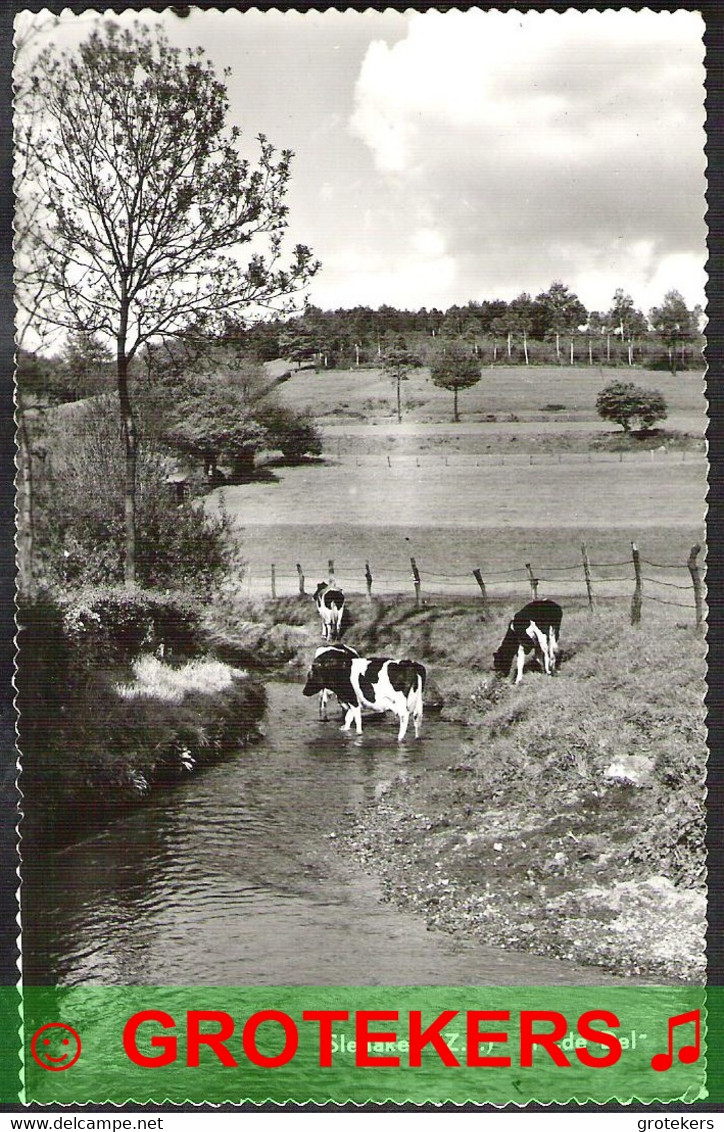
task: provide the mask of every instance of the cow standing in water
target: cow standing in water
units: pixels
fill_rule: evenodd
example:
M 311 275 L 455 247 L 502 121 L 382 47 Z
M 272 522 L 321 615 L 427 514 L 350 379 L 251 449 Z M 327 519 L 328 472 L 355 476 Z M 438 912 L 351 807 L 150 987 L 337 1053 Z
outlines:
M 378 712 L 392 711 L 399 719 L 398 741 L 403 741 L 411 717 L 418 738 L 423 714 L 423 694 L 426 678 L 426 670 L 422 664 L 408 659 L 372 658 L 345 656 L 339 650 L 329 647 L 316 656 L 310 669 L 303 691 L 304 696 L 311 696 L 325 689 L 335 693 L 345 713 L 343 731 L 349 730 L 353 721 L 358 735 L 362 733 L 362 707 Z
M 515 683 L 519 683 L 522 678 L 526 655 L 533 650 L 540 659 L 545 673 L 552 676 L 555 672 L 563 610 L 556 602 L 549 600 L 536 600 L 528 604 L 516 613 L 511 621 L 501 645 L 494 655 L 494 670 L 504 676 L 509 674 L 513 659 L 517 655 L 517 672 Z
M 328 583 L 320 582 L 314 594 L 314 599 L 320 616 L 322 620 L 322 636 L 325 641 L 334 640 L 339 640 L 341 633 L 341 629 L 344 607 L 344 595 L 341 590 L 331 587 Z
M 337 643 L 322 646 L 316 650 L 313 661 L 313 665 L 328 654 L 334 654 L 338 659 L 346 657 L 350 658 L 359 656 L 356 650 L 342 642 L 335 642 Z M 320 690 L 319 697 L 319 717 L 320 721 L 327 722 L 328 718 L 327 707 L 329 696 L 333 689 L 325 687 Z

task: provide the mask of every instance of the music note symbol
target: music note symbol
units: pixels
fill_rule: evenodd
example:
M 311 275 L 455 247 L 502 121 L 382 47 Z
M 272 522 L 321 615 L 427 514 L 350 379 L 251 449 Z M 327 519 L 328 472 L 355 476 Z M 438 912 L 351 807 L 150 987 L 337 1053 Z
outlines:
M 695 1044 L 682 1046 L 678 1052 L 678 1060 L 686 1064 L 690 1064 L 696 1061 L 700 1054 L 700 1011 L 697 1009 L 671 1017 L 668 1021 L 668 1052 L 656 1054 L 651 1060 L 651 1067 L 657 1071 L 665 1071 L 671 1067 L 673 1060 L 673 1034 L 676 1027 L 693 1022 L 695 1026 Z

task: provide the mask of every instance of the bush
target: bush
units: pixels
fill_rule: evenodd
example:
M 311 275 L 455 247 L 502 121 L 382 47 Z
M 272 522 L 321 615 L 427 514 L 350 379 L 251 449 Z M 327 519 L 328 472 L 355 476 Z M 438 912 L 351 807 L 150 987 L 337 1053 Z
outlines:
M 147 648 L 158 635 L 179 652 L 195 652 L 199 641 L 198 614 L 178 596 L 105 590 L 55 600 L 45 596 L 34 602 L 21 599 L 18 606 L 18 666 L 16 680 L 22 769 L 20 786 L 29 803 L 23 822 L 24 846 L 43 850 L 49 841 L 71 839 L 103 820 L 118 816 L 119 807 L 134 803 L 157 783 L 176 781 L 194 768 L 211 762 L 254 737 L 265 708 L 265 690 L 259 682 L 207 659 L 169 665 L 147 655 L 137 662 L 133 659 L 140 647 Z
M 58 609 L 62 619 L 62 631 L 70 645 L 81 648 L 88 665 L 96 661 L 126 661 L 144 651 L 157 651 L 162 646 L 164 655 L 195 656 L 203 650 L 203 636 L 199 606 L 188 596 L 144 590 L 126 590 L 122 586 L 85 587 L 60 599 Z
M 658 421 L 665 419 L 668 413 L 666 401 L 660 391 L 642 387 L 630 382 L 611 382 L 598 393 L 596 404 L 597 413 L 605 420 L 609 420 L 621 425 L 625 432 L 631 431 L 632 424 L 637 423 L 640 429 L 648 430 Z
M 320 456 L 322 451 L 322 443 L 320 435 L 313 422 L 311 415 L 307 412 L 299 412 L 281 405 L 270 405 L 256 410 L 257 419 L 267 431 L 270 445 L 280 449 L 287 461 L 296 462 L 307 456 Z
M 110 398 L 80 405 L 73 416 L 56 417 L 48 427 L 45 440 L 46 454 L 42 467 L 36 468 L 35 529 L 39 573 L 46 584 L 63 586 L 106 585 L 122 581 L 124 553 L 124 489 L 125 463 L 117 422 L 115 401 Z M 191 499 L 179 506 L 168 478 L 170 462 L 147 445 L 141 445 L 137 470 L 137 578 L 140 585 L 195 591 L 208 596 L 231 569 L 242 571 L 239 549 L 231 519 L 222 511 L 216 516 L 205 512 L 200 501 Z

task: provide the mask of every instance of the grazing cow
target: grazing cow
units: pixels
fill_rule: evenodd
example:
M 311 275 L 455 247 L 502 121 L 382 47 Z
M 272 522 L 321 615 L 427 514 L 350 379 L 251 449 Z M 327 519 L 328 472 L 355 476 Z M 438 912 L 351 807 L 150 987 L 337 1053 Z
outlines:
M 358 657 L 359 655 L 356 650 L 342 642 L 337 642 L 333 644 L 322 646 L 316 650 L 314 657 L 314 662 L 329 653 L 333 653 L 340 657 Z M 328 721 L 327 707 L 329 696 L 332 689 L 322 688 L 319 694 L 319 720 L 326 722 Z
M 335 693 L 345 713 L 343 731 L 348 731 L 354 721 L 358 736 L 362 731 L 362 707 L 378 712 L 393 711 L 399 720 L 398 742 L 403 740 L 411 717 L 418 738 L 423 712 L 423 697 L 426 675 L 424 666 L 410 659 L 370 658 L 344 656 L 337 650 L 330 648 L 314 659 L 303 690 L 304 696 L 311 696 L 326 689 Z
M 494 669 L 503 676 L 509 674 L 513 659 L 517 652 L 517 667 L 516 684 L 521 681 L 526 654 L 534 650 L 541 660 L 546 674 L 552 676 L 555 670 L 562 615 L 562 609 L 557 603 L 550 600 L 537 600 L 528 604 L 514 615 L 499 649 L 494 653 Z
M 322 635 L 324 640 L 338 640 L 341 635 L 341 628 L 344 606 L 344 596 L 341 590 L 331 587 L 328 583 L 320 582 L 314 594 L 314 599 L 322 621 Z

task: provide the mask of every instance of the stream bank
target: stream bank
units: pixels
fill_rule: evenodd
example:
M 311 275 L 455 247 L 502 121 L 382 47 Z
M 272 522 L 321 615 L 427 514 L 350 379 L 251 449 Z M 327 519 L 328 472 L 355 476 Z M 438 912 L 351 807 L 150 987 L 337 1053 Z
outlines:
M 422 742 L 434 732 L 433 705 L 443 720 L 460 724 L 454 750 L 441 766 L 416 760 L 414 742 L 401 753 L 388 720 L 364 727 L 392 760 L 390 772 L 337 819 L 322 845 L 325 862 L 340 853 L 364 866 L 381 885 L 386 898 L 460 941 L 479 941 L 525 954 L 559 958 L 620 976 L 701 983 L 705 969 L 705 786 L 704 641 L 690 624 L 629 626 L 626 609 L 613 604 L 596 614 L 567 606 L 560 674 L 553 682 L 532 671 L 517 688 L 490 675 L 490 658 L 505 628 L 506 608 L 490 611 L 486 620 L 473 602 L 417 608 L 406 602 L 350 598 L 346 640 L 364 654 L 409 655 L 424 661 L 430 674 Z M 226 700 L 230 752 L 257 736 L 266 698 L 259 676 L 300 683 L 319 638 L 319 622 L 309 597 L 218 609 L 203 631 L 204 661 L 233 667 L 257 659 L 257 674 L 234 678 L 227 689 L 181 699 L 203 712 L 232 691 L 241 700 Z M 116 688 L 113 712 L 104 711 L 98 683 L 109 676 L 99 671 L 92 682 L 75 681 L 93 726 L 75 728 L 80 758 L 63 761 L 57 734 L 44 759 L 56 801 L 55 824 L 64 822 L 63 797 L 51 775 L 62 764 L 90 806 L 61 838 L 73 841 L 105 796 L 89 773 L 101 773 L 111 813 L 119 814 L 129 795 L 147 800 L 165 793 L 140 790 L 133 762 L 108 756 L 118 735 L 125 735 L 144 698 L 134 702 L 132 714 Z M 195 768 L 184 765 L 185 745 L 174 747 L 174 772 L 153 781 L 182 783 Z M 48 739 L 54 719 L 64 718 L 60 701 L 55 717 L 35 712 L 36 744 Z M 218 761 L 224 746 L 206 743 L 207 725 L 200 717 L 195 733 L 210 762 Z M 180 704 L 169 702 L 160 736 L 181 718 Z M 138 759 L 159 758 L 159 742 L 138 746 Z M 291 724 L 315 707 L 298 701 L 295 687 Z M 344 758 L 355 758 L 356 747 L 347 744 Z
M 460 753 L 445 766 L 415 770 L 414 763 L 341 824 L 338 844 L 380 879 L 386 898 L 458 939 L 474 939 L 530 955 L 553 956 L 624 976 L 674 983 L 704 981 L 706 913 L 705 792 L 707 754 L 705 716 L 705 643 L 694 625 L 671 618 L 630 626 L 628 604 L 612 602 L 594 613 L 567 602 L 561 667 L 555 681 L 531 670 L 517 688 L 491 674 L 491 657 L 505 630 L 507 609 L 492 610 L 487 621 L 473 602 L 417 609 L 408 601 L 350 599 L 346 640 L 364 655 L 409 655 L 427 664 L 442 717 L 463 724 Z M 307 633 L 307 661 L 314 643 L 314 614 L 310 599 L 283 599 L 259 606 L 259 615 L 288 635 L 287 669 L 302 673 L 305 659 L 291 647 Z

